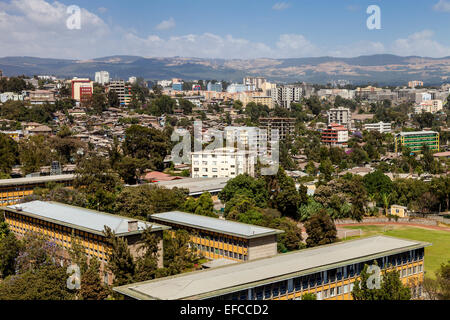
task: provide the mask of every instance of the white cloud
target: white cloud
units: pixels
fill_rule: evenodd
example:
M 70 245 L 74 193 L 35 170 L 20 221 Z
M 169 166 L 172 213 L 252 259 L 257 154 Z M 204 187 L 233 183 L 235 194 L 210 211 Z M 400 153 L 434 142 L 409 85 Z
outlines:
M 439 2 L 434 5 L 433 8 L 436 11 L 446 12 L 450 12 L 450 1 L 444 0 L 439 0 Z
M 174 18 L 171 17 L 170 19 L 162 21 L 161 23 L 156 26 L 156 29 L 159 30 L 168 30 L 174 28 L 176 26 L 176 22 L 175 22 Z
M 450 55 L 450 48 L 443 45 L 433 39 L 434 32 L 431 30 L 424 30 L 419 32 L 412 34 L 406 38 L 397 39 L 393 44 L 392 51 L 394 54 L 406 56 L 412 55 L 432 57 L 442 57 Z
M 282 34 L 276 44 L 278 51 L 278 55 L 281 57 L 297 57 L 316 56 L 320 54 L 320 49 L 313 44 L 302 35 L 298 34 Z
M 285 2 L 277 2 L 279 3 L 275 3 L 272 8 L 274 10 L 283 10 L 288 9 L 291 5 L 289 3 Z
M 108 10 L 108 9 L 104 7 L 100 7 L 96 10 L 99 10 L 97 11 L 103 14 L 107 12 Z

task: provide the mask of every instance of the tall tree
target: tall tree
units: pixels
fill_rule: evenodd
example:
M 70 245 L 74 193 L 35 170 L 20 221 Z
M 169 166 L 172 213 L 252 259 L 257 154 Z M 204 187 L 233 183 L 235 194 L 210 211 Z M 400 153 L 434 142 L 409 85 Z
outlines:
M 327 213 L 327 212 L 323 209 L 314 215 L 304 224 L 308 237 L 306 241 L 308 247 L 314 247 L 322 245 L 329 244 L 333 243 L 337 241 L 337 232 L 336 227 L 331 217 Z

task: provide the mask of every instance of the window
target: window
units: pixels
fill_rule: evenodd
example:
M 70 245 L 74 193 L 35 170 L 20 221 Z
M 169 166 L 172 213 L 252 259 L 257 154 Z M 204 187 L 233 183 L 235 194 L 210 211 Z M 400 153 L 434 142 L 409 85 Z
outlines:
M 403 269 L 402 272 L 402 277 L 405 277 L 406 275 L 406 269 Z
M 338 287 L 337 288 L 337 295 L 341 295 L 343 292 L 343 288 L 344 287 L 340 286 Z
M 343 292 L 344 290 L 344 294 L 347 293 L 348 293 L 349 289 L 348 291 L 349 287 L 349 285 L 344 285 Z
M 328 298 L 329 290 L 328 289 L 323 291 L 324 294 L 323 295 L 325 299 Z
M 336 295 L 335 292 L 335 288 L 330 288 L 330 297 L 334 297 Z

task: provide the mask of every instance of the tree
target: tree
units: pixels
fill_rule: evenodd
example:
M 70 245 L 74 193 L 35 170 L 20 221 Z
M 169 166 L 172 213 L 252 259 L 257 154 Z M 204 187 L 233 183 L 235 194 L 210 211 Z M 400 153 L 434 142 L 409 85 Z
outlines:
M 213 212 L 214 210 L 214 206 L 212 198 L 210 193 L 206 192 L 201 195 L 197 200 L 193 198 L 188 198 L 185 202 L 183 206 L 184 210 L 188 212 L 194 213 L 198 215 L 200 215 L 212 217 L 217 217 L 217 215 Z
M 38 135 L 40 136 L 32 136 L 25 140 L 20 141 L 19 146 L 19 155 L 20 161 L 22 165 L 22 170 L 24 174 L 27 174 L 36 172 L 40 172 L 41 167 L 44 166 L 50 165 L 51 161 L 51 150 L 49 146 L 48 142 L 44 136 Z
M 151 225 L 142 233 L 141 240 L 142 242 L 138 250 L 140 257 L 137 262 L 136 266 L 136 270 L 135 281 L 144 281 L 152 279 L 156 277 L 158 267 L 159 253 L 160 243 L 160 239 L 152 230 Z
M 268 198 L 268 194 L 265 183 L 263 180 L 253 178 L 247 174 L 243 174 L 245 175 L 240 175 L 228 181 L 226 185 L 219 194 L 219 198 L 225 203 L 232 199 L 236 194 L 246 195 L 247 196 L 255 201 L 255 205 L 261 208 L 266 207 Z
M 302 300 L 317 300 L 317 296 L 315 294 L 311 293 L 307 293 L 303 295 L 302 296 Z
M 9 232 L 2 236 L 0 234 L 0 278 L 4 278 L 11 275 L 15 274 L 15 261 L 19 254 L 21 248 L 20 243 L 16 238 L 14 234 Z
M 12 139 L 6 135 L 0 132 L 0 175 L 10 175 L 12 168 L 18 161 L 18 146 L 16 142 Z
M 360 279 L 355 281 L 352 296 L 354 300 L 411 300 L 411 290 L 401 282 L 399 271 L 395 270 L 390 271 L 384 270 L 380 282 L 380 289 L 374 288 L 370 289 L 368 286 L 369 278 L 372 275 L 368 273 L 368 265 L 365 265 L 360 275 Z M 374 265 L 376 265 L 376 261 L 374 261 Z
M 108 296 L 108 290 L 103 285 L 101 281 L 100 276 L 99 262 L 97 258 L 93 257 L 89 262 L 89 266 L 87 270 L 81 275 L 81 285 L 79 295 L 82 300 L 95 300 L 97 301 L 106 299 Z
M 335 171 L 331 161 L 328 158 L 320 163 L 319 170 L 321 179 L 325 180 L 327 182 L 331 180 L 333 175 Z
M 109 106 L 114 107 L 118 107 L 120 106 L 120 102 L 119 97 L 116 91 L 114 90 L 109 90 L 108 94 L 107 95 L 108 102 Z
M 333 221 L 323 208 L 321 211 L 311 217 L 304 225 L 306 231 L 309 237 L 305 240 L 308 247 L 314 247 L 322 245 L 329 244 L 333 243 L 337 241 L 337 232 L 336 227 Z
M 193 267 L 194 263 L 197 259 L 197 255 L 194 247 L 191 242 L 189 233 L 185 230 L 179 230 L 176 231 L 172 234 L 166 231 L 164 233 L 164 265 L 167 271 L 168 275 L 175 275 L 183 272 L 187 269 Z
M 113 273 L 114 277 L 114 286 L 119 286 L 131 283 L 135 280 L 133 280 L 136 270 L 136 265 L 128 246 L 127 240 L 121 237 L 117 237 L 114 231 L 112 231 L 109 227 L 105 226 L 104 234 L 108 243 L 112 247 L 108 255 L 108 266 L 109 270 Z
M 430 300 L 450 300 L 450 261 L 446 264 L 441 264 L 440 268 L 436 274 L 436 279 L 425 277 L 423 285 L 426 294 L 426 298 Z
M 285 231 L 278 236 L 278 252 L 284 252 L 298 250 L 304 247 L 304 245 L 302 242 L 302 232 L 301 228 L 297 224 L 297 223 L 286 217 L 277 218 L 269 220 L 271 221 L 265 226 Z
M 389 194 L 392 192 L 393 186 L 391 179 L 379 170 L 377 170 L 372 173 L 367 174 L 363 178 L 364 185 L 368 193 L 371 194 L 377 195 L 377 201 L 381 200 L 378 195 L 383 194 Z
M 138 159 L 126 156 L 117 161 L 115 165 L 116 170 L 121 178 L 123 179 L 126 184 L 132 185 L 136 184 L 138 180 L 141 176 L 145 169 L 149 168 L 151 166 L 151 162 L 146 159 Z

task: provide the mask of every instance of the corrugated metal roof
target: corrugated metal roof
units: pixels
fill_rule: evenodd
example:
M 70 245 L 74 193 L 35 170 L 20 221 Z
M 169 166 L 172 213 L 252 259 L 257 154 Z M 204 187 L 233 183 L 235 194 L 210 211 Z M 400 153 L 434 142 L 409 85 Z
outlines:
M 23 178 L 9 179 L 1 179 L 0 182 L 0 186 L 7 186 L 22 185 L 26 184 L 43 183 L 55 181 L 69 181 L 74 179 L 76 175 L 72 174 L 65 174 L 63 175 L 42 176 L 36 177 Z
M 321 268 L 328 268 L 355 263 L 359 258 L 363 262 L 369 259 L 412 249 L 428 246 L 428 243 L 382 236 L 377 236 L 361 239 L 303 250 L 288 254 L 279 255 L 274 257 L 203 271 L 184 274 L 175 277 L 165 278 L 113 288 L 114 290 L 138 299 L 157 299 L 168 300 L 205 298 L 228 292 L 234 292 L 236 288 L 243 289 L 254 286 L 281 280 L 291 278 L 302 272 L 306 274 L 316 272 Z
M 121 234 L 128 233 L 128 222 L 137 220 L 119 216 L 113 215 L 101 212 L 78 207 L 71 206 L 59 203 L 39 201 L 32 201 L 30 202 L 8 206 L 5 208 L 35 215 L 45 219 L 50 219 L 63 224 L 69 224 L 74 226 L 92 230 L 100 233 L 104 231 L 104 226 L 108 226 L 110 228 L 117 234 Z M 155 229 L 163 227 L 161 226 L 142 221 L 138 221 L 138 231 L 142 232 L 146 228 L 151 225 Z
M 280 230 L 251 225 L 226 220 L 198 215 L 176 211 L 171 212 L 162 213 L 151 215 L 152 219 L 156 220 L 161 223 L 166 222 L 179 224 L 217 232 L 241 237 L 246 238 L 253 238 L 265 236 L 272 234 L 284 233 Z

